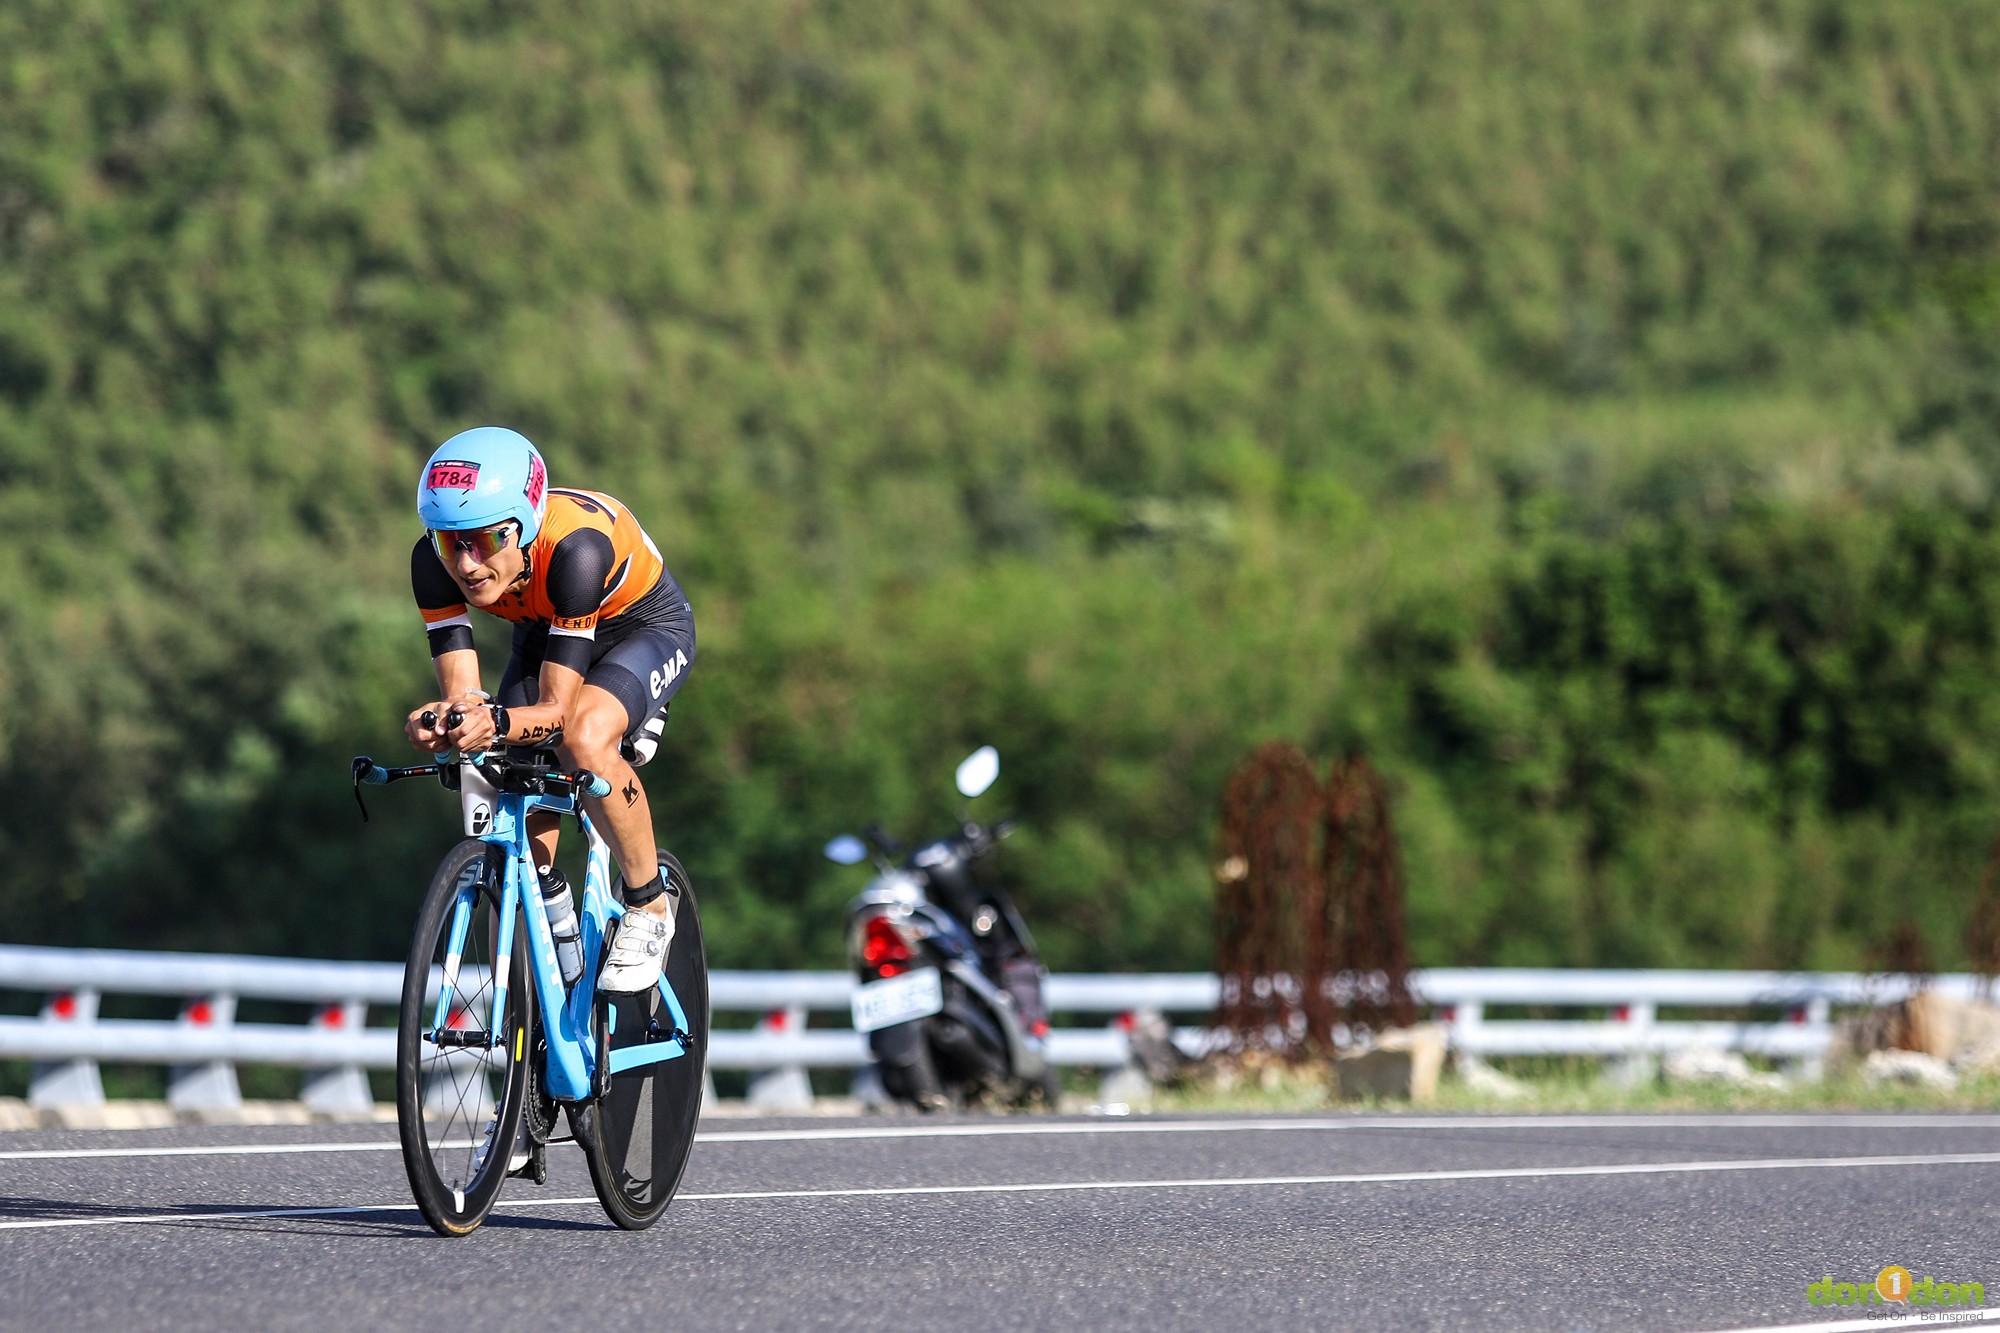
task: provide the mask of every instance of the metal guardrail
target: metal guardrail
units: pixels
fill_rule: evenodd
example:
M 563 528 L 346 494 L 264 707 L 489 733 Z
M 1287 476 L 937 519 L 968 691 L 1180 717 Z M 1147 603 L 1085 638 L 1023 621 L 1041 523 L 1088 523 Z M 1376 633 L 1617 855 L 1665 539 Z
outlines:
M 1440 1010 L 1453 1049 L 1466 1056 L 1553 1055 L 1640 1057 L 1691 1048 L 1712 1048 L 1786 1059 L 1809 1077 L 1816 1077 L 1833 1038 L 1832 1007 L 1874 1006 L 1908 998 L 1921 984 L 1959 999 L 1984 995 L 1985 979 L 1961 973 L 1922 979 L 1882 974 L 1663 970 L 1436 969 L 1410 975 L 1413 989 Z M 1608 1021 L 1488 1020 L 1486 1011 L 1499 1006 L 1612 1009 Z M 1780 1022 L 1661 1021 L 1661 1008 L 1777 1009 L 1786 1014 Z
M 184 1109 L 234 1105 L 239 1099 L 234 1067 L 240 1063 L 304 1067 L 303 1101 L 327 1113 L 356 1112 L 372 1104 L 364 1069 L 394 1066 L 394 1029 L 365 1026 L 368 1007 L 393 1007 L 401 1000 L 401 965 L 0 945 L 0 989 L 46 995 L 39 1018 L 0 1017 L 0 1057 L 37 1061 L 30 1100 L 48 1106 L 103 1101 L 98 1062 L 169 1064 L 169 1102 Z M 1816 973 L 1487 969 L 1429 969 L 1411 973 L 1412 990 L 1443 1025 L 1451 1048 L 1470 1057 L 1535 1054 L 1634 1057 L 1696 1046 L 1730 1049 L 1816 1065 L 1832 1039 L 1831 1008 L 1892 1002 L 1912 992 L 1909 978 Z M 755 1072 L 768 1100 L 809 1097 L 805 1069 L 860 1069 L 870 1063 L 864 1039 L 849 1028 L 807 1026 L 810 1012 L 847 1012 L 853 981 L 846 972 L 720 971 L 711 974 L 712 1010 L 765 1015 L 756 1028 L 712 1031 L 709 1068 Z M 1050 977 L 1046 1000 L 1056 1015 L 1120 1015 L 1145 1008 L 1192 1017 L 1213 1012 L 1222 992 L 1218 977 L 1200 974 L 1064 975 Z M 1125 1033 L 1115 1020 L 1109 1027 L 1059 1026 L 1050 1033 L 1050 1055 L 1060 1065 L 1119 1069 L 1131 1060 Z M 99 1004 L 105 993 L 173 996 L 183 1000 L 178 1020 L 99 1019 Z M 234 1022 L 238 997 L 306 1003 L 315 1009 L 307 1025 Z M 1777 1022 L 1660 1021 L 1661 1007 L 1780 1010 Z M 1489 1019 L 1488 1011 L 1499 1006 L 1608 1009 L 1610 1015 L 1572 1020 Z M 1979 978 L 1956 975 L 1930 978 L 1927 983 L 1949 995 L 1981 995 Z M 1200 1041 L 1202 1029 L 1182 1028 L 1183 1041 Z
M 37 1061 L 29 1100 L 43 1107 L 102 1102 L 101 1062 L 170 1065 L 168 1103 L 192 1111 L 239 1103 L 236 1064 L 262 1064 L 305 1068 L 302 1098 L 310 1108 L 332 1114 L 360 1112 L 372 1104 L 364 1069 L 394 1067 L 394 1029 L 366 1027 L 367 1010 L 396 1007 L 402 991 L 402 965 L 158 952 L 76 950 L 0 945 L 0 989 L 46 996 L 37 1018 L 0 1016 L 0 1058 Z M 810 1097 L 805 1069 L 862 1069 L 871 1063 L 864 1037 L 848 1028 L 809 1028 L 809 1012 L 848 1010 L 853 981 L 845 972 L 717 971 L 711 977 L 711 1010 L 763 1015 L 756 1028 L 711 1031 L 708 1067 L 754 1073 L 751 1094 L 776 1103 Z M 1059 978 L 1051 990 L 1069 1012 L 1111 1013 L 1215 992 L 1212 977 Z M 1050 1034 L 1049 1054 L 1057 1064 L 1118 1069 L 1130 1060 L 1125 1034 L 1114 1027 L 1058 1029 Z M 104 994 L 171 996 L 183 1000 L 178 1020 L 112 1019 L 98 1016 Z M 305 1025 L 236 1022 L 235 1009 L 240 997 L 313 1005 L 313 1018 Z

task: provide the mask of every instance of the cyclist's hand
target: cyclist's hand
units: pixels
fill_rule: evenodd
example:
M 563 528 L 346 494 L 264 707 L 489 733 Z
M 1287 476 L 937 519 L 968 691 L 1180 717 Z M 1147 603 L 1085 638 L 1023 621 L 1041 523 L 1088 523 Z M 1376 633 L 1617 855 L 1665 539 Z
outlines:
M 428 753 L 435 754 L 451 748 L 444 721 L 449 705 L 441 700 L 422 705 L 411 712 L 406 720 L 406 734 L 415 747 Z M 423 718 L 427 712 L 433 717 L 434 725 L 426 728 Z
M 472 754 L 491 748 L 497 740 L 488 697 L 480 693 L 468 692 L 449 702 L 446 709 L 458 709 L 462 715 L 460 725 L 448 733 L 449 744 L 463 753 Z

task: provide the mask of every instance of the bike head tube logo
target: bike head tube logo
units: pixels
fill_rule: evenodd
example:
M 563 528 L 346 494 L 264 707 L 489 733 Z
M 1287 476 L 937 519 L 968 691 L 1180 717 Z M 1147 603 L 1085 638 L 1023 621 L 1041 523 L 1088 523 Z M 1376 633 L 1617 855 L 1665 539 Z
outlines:
M 1807 1285 L 1807 1300 L 1814 1305 L 1900 1305 L 1906 1307 L 1969 1307 L 1985 1305 L 1985 1290 L 1982 1282 L 1954 1280 L 1930 1276 L 1916 1277 L 1904 1266 L 1892 1264 L 1882 1268 L 1872 1281 L 1835 1281 L 1831 1273 Z

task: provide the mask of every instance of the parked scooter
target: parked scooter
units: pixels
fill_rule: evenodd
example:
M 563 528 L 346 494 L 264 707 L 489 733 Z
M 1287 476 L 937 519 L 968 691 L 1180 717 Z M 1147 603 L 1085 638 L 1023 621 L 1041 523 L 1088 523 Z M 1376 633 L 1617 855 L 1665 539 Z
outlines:
M 824 853 L 837 864 L 856 865 L 874 851 L 878 874 L 849 907 L 848 948 L 859 982 L 853 998 L 854 1029 L 867 1034 L 885 1092 L 924 1111 L 949 1110 L 984 1101 L 1016 1106 L 1057 1104 L 1058 1080 L 1046 1057 L 1045 968 L 993 864 L 998 842 L 1012 831 L 1013 820 L 982 826 L 966 814 L 957 833 L 916 847 L 898 864 L 892 859 L 904 849 L 876 825 L 867 830 L 868 841 L 846 834 L 828 843 Z M 956 769 L 956 788 L 969 800 L 988 790 L 999 774 L 998 752 L 986 745 L 966 758 Z

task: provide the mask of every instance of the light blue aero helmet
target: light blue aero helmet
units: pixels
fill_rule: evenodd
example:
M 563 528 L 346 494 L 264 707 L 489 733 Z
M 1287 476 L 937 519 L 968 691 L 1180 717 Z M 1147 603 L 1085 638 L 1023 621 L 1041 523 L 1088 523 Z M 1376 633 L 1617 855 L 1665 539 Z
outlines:
M 417 493 L 417 510 L 427 530 L 444 531 L 491 527 L 511 518 L 521 525 L 520 545 L 525 547 L 536 538 L 547 508 L 546 464 L 536 446 L 524 436 L 504 427 L 484 426 L 457 433 L 438 447 L 424 467 Z

